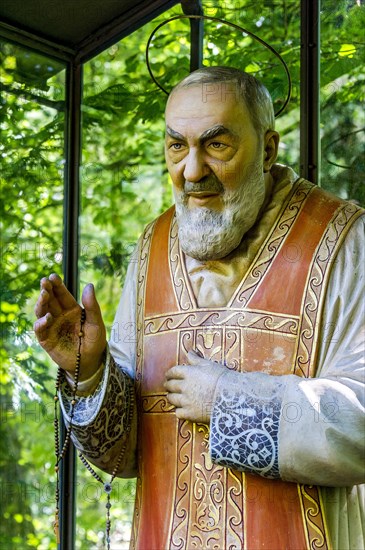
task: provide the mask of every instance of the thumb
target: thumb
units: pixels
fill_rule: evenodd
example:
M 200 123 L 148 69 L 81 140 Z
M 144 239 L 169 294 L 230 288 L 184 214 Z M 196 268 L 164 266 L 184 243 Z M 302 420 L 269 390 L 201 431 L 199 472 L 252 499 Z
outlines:
M 85 309 L 87 317 L 87 320 L 89 323 L 98 325 L 103 322 L 100 307 L 96 299 L 94 285 L 90 283 L 85 286 L 82 295 L 82 303 Z

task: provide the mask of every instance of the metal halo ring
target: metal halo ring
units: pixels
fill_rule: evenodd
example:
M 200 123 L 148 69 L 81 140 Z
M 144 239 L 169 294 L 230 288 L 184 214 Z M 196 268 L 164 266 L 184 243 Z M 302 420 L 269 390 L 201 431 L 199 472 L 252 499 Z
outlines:
M 149 54 L 150 45 L 153 38 L 158 30 L 165 25 L 175 20 L 182 19 L 201 19 L 219 22 L 236 29 L 250 36 L 271 51 L 279 60 L 283 66 L 287 77 L 288 85 L 288 92 L 284 103 L 280 109 L 275 113 L 275 117 L 277 117 L 284 111 L 290 100 L 292 87 L 291 78 L 287 64 L 279 53 L 275 49 L 262 39 L 250 31 L 240 26 L 222 19 L 215 17 L 200 15 L 187 15 L 176 15 L 160 23 L 152 32 L 148 40 L 146 47 L 146 63 L 149 74 L 156 85 L 167 95 L 169 95 L 169 93 L 155 78 L 150 65 Z

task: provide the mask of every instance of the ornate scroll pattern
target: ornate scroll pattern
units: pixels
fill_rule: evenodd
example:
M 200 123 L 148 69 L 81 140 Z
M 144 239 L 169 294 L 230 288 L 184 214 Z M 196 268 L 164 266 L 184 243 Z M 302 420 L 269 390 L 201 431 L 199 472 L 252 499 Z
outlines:
M 147 413 L 168 413 L 174 411 L 175 407 L 170 404 L 167 399 L 165 394 L 156 394 L 152 395 L 143 395 L 141 398 L 141 408 L 142 412 Z
M 222 524 L 224 524 L 224 517 L 225 477 L 225 473 L 223 469 L 214 467 L 210 459 L 208 449 L 208 428 L 204 425 L 197 425 L 197 429 L 202 435 L 201 443 L 200 447 L 201 461 L 194 464 L 193 477 L 193 485 L 192 490 L 194 498 L 192 504 L 192 520 L 190 526 L 190 530 L 191 548 L 205 548 L 206 538 L 205 534 L 209 534 L 209 548 L 215 548 L 219 549 L 221 538 Z
M 303 302 L 303 306 L 294 374 L 306 376 L 304 377 L 315 376 L 313 371 L 318 340 L 319 324 L 323 307 L 324 296 L 322 290 L 326 287 L 325 283 L 329 276 L 338 246 L 346 234 L 351 224 L 363 211 L 355 205 L 347 202 L 343 207 L 336 211 L 333 218 L 327 228 L 318 247 L 309 273 L 307 285 Z
M 258 474 L 264 477 L 275 479 L 279 478 L 278 453 L 278 434 L 281 403 L 279 399 L 266 400 L 258 396 L 224 390 L 215 403 L 211 423 L 211 438 L 210 442 L 212 459 L 215 463 L 247 472 Z
M 186 543 L 189 519 L 189 501 L 190 479 L 190 469 L 192 461 L 192 444 L 193 432 L 192 434 L 193 425 L 188 421 L 183 421 L 179 420 L 178 437 L 177 476 L 176 487 L 175 506 L 171 539 L 171 547 L 177 550 L 184 548 Z
M 228 327 L 225 331 L 225 365 L 232 369 L 237 371 L 240 370 L 240 360 L 239 358 L 244 356 L 242 332 L 241 330 Z
M 167 331 L 193 329 L 201 326 L 206 327 L 210 326 L 215 327 L 221 326 L 232 327 L 280 332 L 290 335 L 297 336 L 299 322 L 297 317 L 277 314 L 266 313 L 261 311 L 244 311 L 241 309 L 225 309 L 212 310 L 202 309 L 189 312 L 180 312 L 167 315 L 166 314 L 148 318 L 145 321 L 144 335 L 156 334 Z
M 143 326 L 145 294 L 149 253 L 151 245 L 151 238 L 156 221 L 147 226 L 141 238 L 139 260 L 137 291 L 136 317 L 137 327 L 136 362 L 135 384 L 136 394 L 139 398 L 141 393 L 142 371 L 143 363 L 144 341 Z M 140 514 L 142 499 L 142 481 L 139 476 L 137 480 L 133 523 L 132 527 L 131 542 L 131 548 L 135 548 L 138 533 L 140 518 Z
M 242 529 L 243 518 L 242 503 L 243 491 L 242 476 L 212 463 L 209 455 L 208 444 L 209 430 L 204 424 L 194 425 L 186 421 L 180 421 L 179 428 L 179 433 L 182 443 L 177 463 L 177 474 L 175 508 L 174 520 L 172 528 L 171 547 L 178 549 L 186 548 L 193 549 L 205 548 L 215 550 L 220 550 L 226 540 L 226 548 L 243 548 Z
M 245 306 L 256 290 L 257 287 L 267 271 L 275 256 L 279 250 L 302 208 L 309 194 L 315 186 L 306 180 L 299 179 L 294 187 L 292 192 L 281 215 L 272 230 L 269 234 L 258 255 L 257 259 L 253 262 L 253 266 L 246 276 L 244 281 L 233 298 L 231 303 L 233 307 Z
M 171 548 L 182 548 L 197 549 L 204 548 L 220 550 L 224 540 L 227 548 L 243 548 L 243 478 L 239 472 L 232 473 L 221 465 L 213 464 L 210 458 L 208 446 L 209 430 L 205 424 L 193 424 L 187 421 L 179 421 L 178 436 L 179 453 L 176 463 L 176 486 L 173 523 L 171 529 Z M 183 362 L 190 348 L 198 349 L 206 357 L 221 362 L 225 356 L 225 327 L 201 327 L 179 331 L 179 362 Z M 233 335 L 233 329 L 229 344 L 231 368 L 239 365 L 239 337 Z M 213 403 L 201 405 L 211 407 Z M 239 334 L 241 329 L 237 328 Z
M 144 310 L 144 306 L 145 292 L 149 254 L 151 243 L 151 238 L 156 221 L 147 226 L 141 238 L 139 258 L 139 267 L 138 271 L 136 316 L 137 326 L 137 343 L 136 350 L 137 348 L 136 363 L 136 385 L 139 389 L 142 375 L 143 355 L 143 332 Z
M 298 489 L 302 512 L 306 529 L 306 536 L 308 544 L 308 548 L 311 550 L 326 550 L 330 548 L 326 531 L 324 520 L 322 513 L 318 488 L 314 486 L 302 485 L 298 485 Z
M 169 248 L 170 266 L 171 274 L 174 285 L 174 290 L 177 301 L 181 310 L 184 311 L 191 309 L 196 305 L 194 296 L 189 286 L 183 261 L 183 254 L 180 248 L 178 237 L 178 228 L 175 213 L 171 222 L 169 238 Z
M 120 441 L 126 438 L 129 433 L 134 403 L 134 389 L 133 382 L 127 374 L 121 375 L 117 366 L 111 356 L 108 367 L 105 371 L 103 379 L 97 390 L 91 396 L 78 398 L 74 416 L 72 432 L 75 446 L 81 450 L 85 456 L 91 460 L 97 459 L 105 454 Z M 72 396 L 72 390 L 66 382 L 62 386 L 62 405 L 65 421 L 68 422 Z

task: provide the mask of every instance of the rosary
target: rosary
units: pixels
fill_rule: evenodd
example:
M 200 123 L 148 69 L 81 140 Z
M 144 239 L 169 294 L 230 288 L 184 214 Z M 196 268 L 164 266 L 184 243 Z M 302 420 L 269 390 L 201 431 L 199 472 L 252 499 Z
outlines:
M 64 459 L 71 440 L 72 424 L 75 412 L 75 408 L 77 403 L 76 399 L 80 373 L 81 353 L 81 345 L 84 334 L 83 330 L 86 317 L 85 309 L 82 309 L 78 337 L 78 343 L 74 376 L 74 383 L 69 416 L 69 423 L 66 430 L 65 438 L 61 452 L 60 448 L 59 419 L 59 394 L 64 376 L 64 371 L 59 367 L 56 379 L 54 401 L 54 423 L 55 445 L 55 455 L 56 459 L 55 466 L 56 479 L 55 502 L 56 506 L 55 510 L 54 531 L 58 545 L 60 542 L 59 521 L 60 506 L 60 487 L 59 468 L 60 462 Z M 96 480 L 104 485 L 104 491 L 107 495 L 106 512 L 106 527 L 105 531 L 106 545 L 107 550 L 110 550 L 110 529 L 111 525 L 110 514 L 111 503 L 110 496 L 112 489 L 112 485 L 120 466 L 125 449 L 125 445 L 123 445 L 114 468 L 109 482 L 104 482 L 88 462 L 80 451 L 78 455 L 84 465 Z M 128 435 L 130 428 L 130 422 L 125 434 Z

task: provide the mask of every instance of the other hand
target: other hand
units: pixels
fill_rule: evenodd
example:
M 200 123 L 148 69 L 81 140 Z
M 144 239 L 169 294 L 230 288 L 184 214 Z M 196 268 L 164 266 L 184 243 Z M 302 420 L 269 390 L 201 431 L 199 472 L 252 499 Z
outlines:
M 37 320 L 34 324 L 34 330 L 39 343 L 56 363 L 62 368 L 72 374 L 75 369 L 77 348 L 78 349 L 81 312 L 81 307 L 66 287 L 59 276 L 54 273 L 41 279 L 41 291 L 35 307 L 35 312 Z M 88 284 L 84 289 L 82 296 L 82 303 L 85 309 L 86 319 L 84 324 L 81 348 L 80 380 L 86 379 L 93 375 L 101 363 L 106 344 L 106 332 L 99 305 L 96 299 L 93 284 Z
M 179 418 L 199 422 L 209 423 L 213 404 L 215 390 L 218 380 L 222 374 L 227 371 L 227 367 L 223 365 L 203 358 L 193 351 L 190 351 L 187 357 L 190 365 L 178 365 L 169 369 L 166 374 L 166 381 L 164 386 L 168 392 L 167 397 L 168 401 L 176 407 L 176 416 Z

